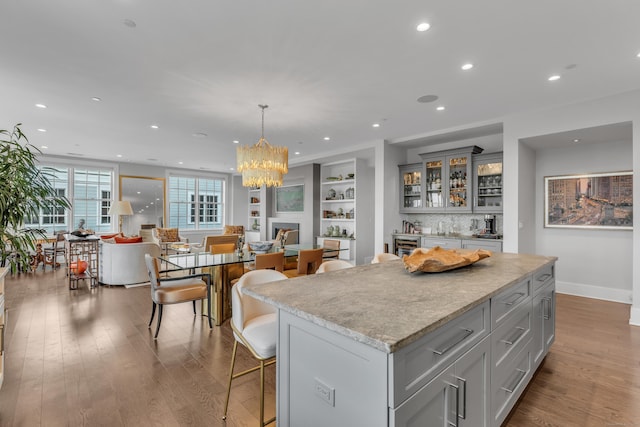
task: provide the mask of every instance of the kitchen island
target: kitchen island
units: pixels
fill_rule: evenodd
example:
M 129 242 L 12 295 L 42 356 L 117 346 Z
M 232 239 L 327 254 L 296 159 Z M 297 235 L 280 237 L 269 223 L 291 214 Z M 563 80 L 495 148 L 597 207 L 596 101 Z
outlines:
M 496 253 L 489 258 L 467 267 L 444 273 L 430 274 L 406 272 L 401 261 L 359 266 L 350 269 L 247 287 L 246 293 L 277 307 L 279 311 L 278 356 L 278 426 L 346 425 L 386 426 L 409 425 L 440 425 L 479 426 L 500 425 L 525 387 L 553 341 L 555 300 L 555 257 Z

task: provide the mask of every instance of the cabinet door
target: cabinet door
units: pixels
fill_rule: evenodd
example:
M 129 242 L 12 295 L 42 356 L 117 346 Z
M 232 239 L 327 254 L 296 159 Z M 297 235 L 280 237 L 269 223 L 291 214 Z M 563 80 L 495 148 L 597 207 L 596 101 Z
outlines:
M 486 212 L 501 213 L 503 202 L 503 184 L 502 179 L 503 163 L 501 154 L 494 154 L 496 155 L 478 156 L 474 157 L 474 179 L 475 185 L 474 212 Z
M 412 164 L 410 165 L 400 165 L 400 212 L 408 212 L 421 211 L 423 208 L 422 164 Z
M 470 184 L 472 181 L 471 154 L 460 154 L 446 157 L 446 161 L 448 181 L 447 183 L 448 193 L 446 208 L 447 211 L 466 211 L 470 212 L 472 207 L 471 188 Z
M 436 377 L 397 408 L 391 409 L 389 419 L 391 427 L 447 427 L 452 425 L 456 425 L 456 405 L 459 386 L 452 382 L 454 378 L 454 367 L 451 366 Z
M 546 355 L 555 338 L 555 287 L 553 282 L 533 297 L 533 336 L 532 351 L 534 368 L 537 368 Z
M 425 163 L 425 207 L 429 210 L 444 210 L 445 206 L 445 191 L 447 188 L 448 182 L 445 178 L 446 174 L 445 167 L 445 161 L 443 157 L 441 158 L 428 159 Z
M 455 382 L 458 387 L 458 427 L 488 427 L 490 423 L 490 402 L 489 398 L 491 358 L 490 353 L 491 343 L 489 338 L 485 338 L 455 363 Z

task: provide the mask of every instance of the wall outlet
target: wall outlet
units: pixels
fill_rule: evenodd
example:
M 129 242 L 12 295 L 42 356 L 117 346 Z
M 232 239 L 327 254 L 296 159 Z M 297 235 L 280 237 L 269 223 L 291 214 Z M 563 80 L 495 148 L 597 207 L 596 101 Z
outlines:
M 335 406 L 335 389 L 326 384 L 317 378 L 314 378 L 314 390 L 315 394 L 325 402 L 331 406 Z

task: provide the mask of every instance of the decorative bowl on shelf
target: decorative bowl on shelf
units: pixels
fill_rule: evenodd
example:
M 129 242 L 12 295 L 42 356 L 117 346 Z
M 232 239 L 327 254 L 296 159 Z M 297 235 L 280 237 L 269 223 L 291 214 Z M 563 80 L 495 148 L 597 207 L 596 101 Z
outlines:
M 256 253 L 265 253 L 269 251 L 273 246 L 273 242 L 269 241 L 257 241 L 255 242 L 250 242 L 249 244 L 251 248 L 252 251 Z

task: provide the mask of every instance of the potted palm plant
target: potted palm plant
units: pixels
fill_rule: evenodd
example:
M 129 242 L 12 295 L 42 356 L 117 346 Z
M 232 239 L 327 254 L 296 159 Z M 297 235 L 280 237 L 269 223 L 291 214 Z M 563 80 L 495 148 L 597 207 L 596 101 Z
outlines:
M 11 272 L 22 271 L 30 265 L 32 253 L 35 249 L 37 240 L 46 236 L 44 230 L 24 227 L 26 218 L 38 217 L 41 210 L 46 211 L 55 207 L 69 208 L 70 204 L 66 198 L 57 195 L 49 179 L 50 171 L 46 168 L 37 168 L 37 156 L 42 152 L 29 143 L 27 138 L 20 129 L 21 124 L 16 124 L 12 131 L 6 130 L 0 130 L 0 267 L 10 266 Z

